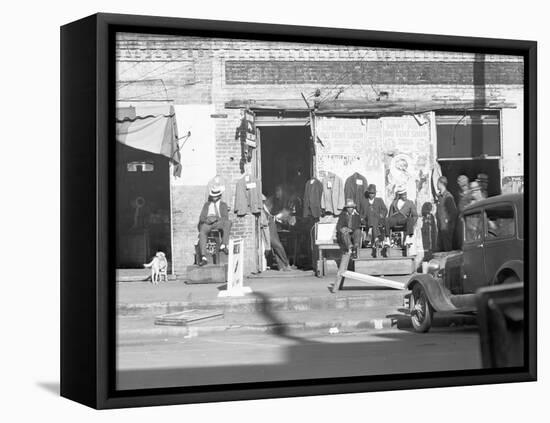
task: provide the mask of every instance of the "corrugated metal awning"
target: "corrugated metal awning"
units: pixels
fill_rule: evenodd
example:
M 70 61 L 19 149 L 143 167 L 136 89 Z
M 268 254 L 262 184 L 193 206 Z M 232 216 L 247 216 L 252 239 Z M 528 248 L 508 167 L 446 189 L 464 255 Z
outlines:
M 177 177 L 181 172 L 180 166 L 181 160 L 178 142 L 178 134 L 174 108 L 172 105 L 138 105 L 140 106 L 122 107 L 117 108 L 116 125 L 116 140 L 121 143 L 137 149 L 168 157 L 175 167 L 174 173 Z

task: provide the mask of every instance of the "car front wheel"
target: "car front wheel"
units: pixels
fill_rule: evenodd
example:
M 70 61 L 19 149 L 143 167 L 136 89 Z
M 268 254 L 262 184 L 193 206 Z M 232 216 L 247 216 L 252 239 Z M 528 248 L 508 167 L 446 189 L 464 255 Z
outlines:
M 422 333 L 426 332 L 431 328 L 433 316 L 433 309 L 429 303 L 424 287 L 421 284 L 417 283 L 413 288 L 410 300 L 410 310 L 411 320 L 413 327 L 416 332 Z

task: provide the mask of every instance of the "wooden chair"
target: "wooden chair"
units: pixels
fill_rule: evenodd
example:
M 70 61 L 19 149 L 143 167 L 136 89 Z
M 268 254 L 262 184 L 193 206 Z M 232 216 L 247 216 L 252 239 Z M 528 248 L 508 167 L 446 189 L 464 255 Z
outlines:
M 323 253 L 328 250 L 340 250 L 341 248 L 336 240 L 336 222 L 331 222 L 329 223 L 316 223 L 314 229 L 314 236 L 315 246 L 317 247 L 318 255 L 318 259 L 316 264 L 315 275 L 318 277 L 323 277 L 326 273 L 326 258 Z

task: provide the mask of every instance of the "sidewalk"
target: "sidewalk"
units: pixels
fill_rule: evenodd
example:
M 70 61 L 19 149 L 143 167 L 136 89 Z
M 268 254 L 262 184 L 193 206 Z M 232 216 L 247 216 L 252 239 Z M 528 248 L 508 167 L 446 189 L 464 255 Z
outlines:
M 218 298 L 219 291 L 225 288 L 225 284 L 187 284 L 179 279 L 154 285 L 148 282 L 117 282 L 117 342 L 122 345 L 142 342 L 146 338 L 190 337 L 226 331 L 287 334 L 357 332 L 393 328 L 410 329 L 410 319 L 402 312 L 403 298 L 409 291 L 370 287 L 355 280 L 347 280 L 343 290 L 332 293 L 326 287 L 336 277 L 332 275 L 319 279 L 310 272 L 295 272 L 285 277 L 278 277 L 278 272 L 271 272 L 263 277 L 256 275 L 245 279 L 244 285 L 252 288 L 252 294 L 234 298 Z M 164 326 L 155 324 L 155 316 L 178 312 L 186 310 L 210 311 L 221 316 L 209 320 L 190 323 L 186 326 Z M 475 317 L 440 316 L 433 325 L 441 327 L 475 324 Z M 394 276 L 387 279 L 406 283 L 410 276 Z
M 225 284 L 188 284 L 179 280 L 164 282 L 155 286 L 148 282 L 117 282 L 117 311 L 119 315 L 158 315 L 190 309 L 199 309 L 203 310 L 214 309 L 226 312 L 246 312 L 270 310 L 283 311 L 291 311 L 363 309 L 382 306 L 396 309 L 402 305 L 405 291 L 369 287 L 357 281 L 348 280 L 342 291 L 330 293 L 327 288 L 328 284 L 333 281 L 334 275 L 323 278 L 317 278 L 310 272 L 298 272 L 290 277 L 274 277 L 272 273 L 262 277 L 245 278 L 244 285 L 252 288 L 253 294 L 236 298 L 217 298 L 219 291 L 225 288 Z M 390 278 L 402 282 L 408 280 L 408 276 Z

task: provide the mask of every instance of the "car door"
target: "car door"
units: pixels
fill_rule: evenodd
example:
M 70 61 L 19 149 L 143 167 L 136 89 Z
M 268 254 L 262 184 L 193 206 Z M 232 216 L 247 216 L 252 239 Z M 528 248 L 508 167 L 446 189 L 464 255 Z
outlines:
M 502 203 L 485 207 L 485 263 L 486 285 L 491 284 L 496 273 L 501 266 L 506 262 L 510 260 L 523 259 L 523 247 L 517 238 L 517 222 L 515 209 L 513 203 Z
M 464 261 L 463 266 L 463 293 L 472 293 L 485 281 L 484 248 L 484 219 L 483 210 L 476 210 L 465 214 L 463 220 L 463 257 Z

